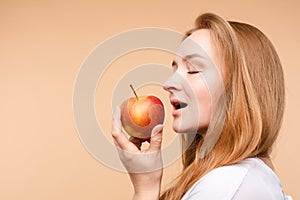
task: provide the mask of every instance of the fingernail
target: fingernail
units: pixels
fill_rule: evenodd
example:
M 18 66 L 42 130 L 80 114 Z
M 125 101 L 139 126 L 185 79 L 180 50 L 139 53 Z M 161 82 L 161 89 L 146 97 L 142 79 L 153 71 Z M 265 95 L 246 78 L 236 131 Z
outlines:
M 122 127 L 121 124 L 121 119 L 120 121 L 121 115 L 120 114 L 120 110 L 119 106 L 116 106 L 113 113 L 113 121 L 117 124 L 119 128 Z
M 120 118 L 120 110 L 119 106 L 116 106 L 114 109 L 113 115 L 115 119 L 116 117 L 116 119 Z

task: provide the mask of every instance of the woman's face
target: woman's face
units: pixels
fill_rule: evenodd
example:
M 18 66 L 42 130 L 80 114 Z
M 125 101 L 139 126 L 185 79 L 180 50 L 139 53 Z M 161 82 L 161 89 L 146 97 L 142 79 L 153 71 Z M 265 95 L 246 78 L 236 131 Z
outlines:
M 215 95 L 215 87 L 218 77 L 221 77 L 216 74 L 215 65 L 219 63 L 216 59 L 211 41 L 210 32 L 208 29 L 201 29 L 194 32 L 186 39 L 182 42 L 172 63 L 173 73 L 164 84 L 164 89 L 170 93 L 169 97 L 170 101 L 173 106 L 173 110 L 172 114 L 174 118 L 173 125 L 174 131 L 180 133 L 200 133 L 206 130 L 209 124 L 212 111 L 211 100 L 211 95 Z

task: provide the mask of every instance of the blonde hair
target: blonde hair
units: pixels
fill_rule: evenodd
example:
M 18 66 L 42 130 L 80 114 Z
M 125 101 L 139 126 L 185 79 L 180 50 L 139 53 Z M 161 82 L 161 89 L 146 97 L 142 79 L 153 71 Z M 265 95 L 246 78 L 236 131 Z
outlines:
M 234 164 L 244 159 L 251 157 L 267 157 L 271 154 L 272 147 L 278 135 L 282 123 L 285 101 L 285 91 L 283 71 L 280 60 L 272 44 L 266 36 L 258 29 L 250 25 L 243 23 L 228 21 L 212 13 L 206 13 L 198 17 L 195 22 L 195 27 L 186 33 L 186 38 L 195 31 L 201 29 L 210 29 L 213 44 L 219 59 L 224 65 L 226 79 L 224 81 L 226 97 L 226 117 L 222 131 L 219 139 L 215 146 L 203 159 L 199 159 L 199 155 L 203 139 L 198 133 L 190 145 L 184 153 L 182 157 L 183 171 L 174 181 L 174 185 L 162 193 L 160 200 L 179 200 L 196 181 L 215 168 L 226 165 Z M 186 145 L 184 137 L 182 135 L 182 148 L 185 149 Z

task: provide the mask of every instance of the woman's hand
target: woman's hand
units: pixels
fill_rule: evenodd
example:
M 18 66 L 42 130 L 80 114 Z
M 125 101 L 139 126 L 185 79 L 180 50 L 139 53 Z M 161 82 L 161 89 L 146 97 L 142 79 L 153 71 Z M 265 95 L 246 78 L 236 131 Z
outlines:
M 134 199 L 159 199 L 160 188 L 161 186 L 161 181 L 163 173 L 163 166 L 162 162 L 161 151 L 162 133 L 163 125 L 158 125 L 154 127 L 151 134 L 151 138 L 149 140 L 150 144 L 148 149 L 141 151 L 141 144 L 145 141 L 137 138 L 132 137 L 128 138 L 122 129 L 120 117 L 121 116 L 119 107 L 117 107 L 114 112 L 114 116 L 112 130 L 112 135 L 113 139 L 118 151 L 120 159 L 127 170 L 134 188 Z

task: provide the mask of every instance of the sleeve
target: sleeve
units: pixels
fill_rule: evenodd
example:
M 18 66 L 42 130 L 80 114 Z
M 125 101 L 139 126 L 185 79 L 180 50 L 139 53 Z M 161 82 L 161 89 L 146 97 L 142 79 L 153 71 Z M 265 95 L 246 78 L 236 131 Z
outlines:
M 281 183 L 279 179 L 275 173 L 266 165 L 260 160 L 256 159 L 253 167 L 249 168 L 247 175 L 240 186 L 233 199 L 236 200 L 264 200 L 275 199 L 290 200 L 283 192 Z
M 207 200 L 228 200 L 232 199 L 241 184 L 246 176 L 248 171 L 248 169 L 244 167 L 232 166 L 226 166 L 218 168 L 213 170 L 198 181 L 191 187 L 183 197 L 182 200 L 198 200 L 202 199 Z
M 287 195 L 283 196 L 286 198 L 283 200 L 293 200 L 291 196 Z

